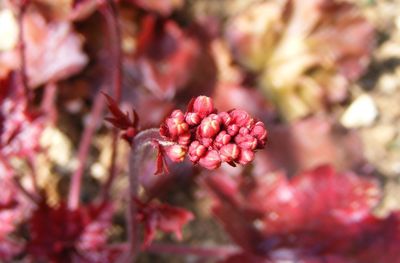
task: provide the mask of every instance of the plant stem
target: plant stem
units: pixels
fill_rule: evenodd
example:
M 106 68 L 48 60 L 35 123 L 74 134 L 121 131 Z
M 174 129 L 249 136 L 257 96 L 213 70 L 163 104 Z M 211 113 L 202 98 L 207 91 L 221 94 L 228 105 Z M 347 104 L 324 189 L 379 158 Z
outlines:
M 30 200 L 34 203 L 34 204 L 39 205 L 41 200 L 40 196 L 36 195 L 38 194 L 31 193 L 22 185 L 19 179 L 20 178 L 14 177 L 12 179 L 14 184 L 21 192 L 22 193 Z
M 141 132 L 136 135 L 132 143 L 132 147 L 130 152 L 129 161 L 129 194 L 128 199 L 127 220 L 128 238 L 129 244 L 129 248 L 125 260 L 130 262 L 134 262 L 139 252 L 139 232 L 138 223 L 136 219 L 137 210 L 137 206 L 134 200 L 138 198 L 139 180 L 139 175 L 141 164 L 143 158 L 144 148 L 150 146 L 155 141 L 162 143 L 169 143 L 164 141 L 159 134 L 159 129 L 149 129 Z
M 39 190 L 37 182 L 36 163 L 34 157 L 31 155 L 29 155 L 26 160 L 27 165 L 30 171 L 29 175 L 30 175 L 34 192 L 36 194 L 40 193 L 39 192 Z
M 112 83 L 114 99 L 118 103 L 120 102 L 122 89 L 122 61 L 121 38 L 121 31 L 118 19 L 119 17 L 118 11 L 116 5 L 112 0 L 108 0 L 105 4 L 106 5 L 103 11 L 104 16 L 108 27 L 108 31 L 110 35 L 110 50 L 111 48 L 110 56 L 113 61 L 113 74 Z M 109 176 L 104 186 L 103 193 L 102 195 L 104 200 L 108 199 L 109 195 L 109 191 L 115 178 L 117 173 L 116 164 L 117 155 L 118 149 L 118 130 L 115 128 L 113 128 L 112 135 L 112 143 L 111 147 L 112 151 L 109 170 Z
M 102 94 L 99 92 L 95 98 L 94 105 L 91 112 L 90 116 L 91 118 L 90 122 L 86 123 L 84 131 L 80 141 L 78 152 L 78 160 L 79 164 L 72 177 L 70 185 L 70 189 L 68 202 L 68 206 L 70 210 L 74 210 L 78 208 L 80 199 L 80 193 L 82 178 L 90 147 L 92 138 L 96 128 L 98 124 L 101 119 L 103 111 L 105 105 L 105 101 Z
M 25 29 L 23 19 L 24 21 L 24 17 L 27 7 L 27 2 L 23 2 L 19 4 L 19 9 L 17 17 L 17 22 L 19 27 L 18 42 L 18 48 L 20 60 L 20 68 L 19 72 L 20 82 L 24 96 L 28 103 L 31 99 L 32 94 L 29 89 L 26 68 L 26 54 L 25 50 L 26 48 L 24 39 L 24 35 Z

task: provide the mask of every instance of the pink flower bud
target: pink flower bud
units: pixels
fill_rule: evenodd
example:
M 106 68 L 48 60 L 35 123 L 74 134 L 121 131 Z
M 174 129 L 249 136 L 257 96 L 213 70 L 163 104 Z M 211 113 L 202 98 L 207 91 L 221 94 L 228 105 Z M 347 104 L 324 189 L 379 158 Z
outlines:
M 197 112 L 201 118 L 203 118 L 208 115 L 212 113 L 214 110 L 213 102 L 211 98 L 206 96 L 200 96 L 196 98 L 193 104 L 193 110 L 196 114 Z
M 251 133 L 250 134 L 257 139 L 258 143 L 258 147 L 263 147 L 265 144 L 267 136 L 267 131 L 265 128 L 264 124 L 261 122 L 257 122 L 251 131 Z
M 211 150 L 206 153 L 206 155 L 199 160 L 199 164 L 204 167 L 210 170 L 212 170 L 218 168 L 221 164 L 221 159 L 217 151 L 215 150 Z
M 222 146 L 227 144 L 231 141 L 231 137 L 226 131 L 222 131 L 220 132 L 219 132 L 214 141 L 214 146 L 218 148 L 222 147 Z
M 234 140 L 239 147 L 243 149 L 249 149 L 253 150 L 256 149 L 257 145 L 257 139 L 252 136 L 249 134 L 241 135 L 243 134 L 238 134 L 235 138 Z
M 190 112 L 188 112 L 185 119 L 186 123 L 187 123 L 192 126 L 197 125 L 201 122 L 201 118 L 198 113 Z
M 250 133 L 250 130 L 249 129 L 245 127 L 241 127 L 239 130 L 239 134 L 245 135 Z
M 166 121 L 166 125 L 168 129 L 170 136 L 175 137 L 183 134 L 187 132 L 188 132 L 189 128 L 188 124 L 184 122 L 184 117 L 183 113 L 179 110 L 175 110 L 171 115 Z
M 238 134 L 240 128 L 239 126 L 235 124 L 232 124 L 228 126 L 227 130 L 228 134 L 231 134 L 229 135 L 234 136 Z
M 207 148 L 201 144 L 200 143 L 199 141 L 194 141 L 190 144 L 188 154 L 189 154 L 189 158 L 192 162 L 196 162 L 202 157 L 203 157 L 207 150 Z
M 208 148 L 209 147 L 211 147 L 213 143 L 213 139 L 211 138 L 201 138 L 201 144 Z
M 215 136 L 220 130 L 221 119 L 216 114 L 212 114 L 207 117 L 203 119 L 199 127 L 199 135 L 206 138 L 211 138 Z
M 240 152 L 239 156 L 237 160 L 237 162 L 243 165 L 245 165 L 253 161 L 254 159 L 254 152 L 252 150 L 246 149 L 242 149 Z
M 240 126 L 241 127 L 245 127 L 249 128 L 250 127 L 254 124 L 254 120 L 246 111 L 242 110 L 233 110 L 234 111 L 230 112 L 230 115 L 232 119 L 232 123 L 234 123 Z
M 229 162 L 233 161 L 238 157 L 240 153 L 240 148 L 235 144 L 231 143 L 221 147 L 221 148 L 219 151 L 220 157 L 223 162 Z
M 226 112 L 221 112 L 217 115 L 221 118 L 222 124 L 223 124 L 227 127 L 231 122 L 232 119 L 230 115 Z
M 188 145 L 190 142 L 191 138 L 191 134 L 188 132 L 184 134 L 183 134 L 178 137 L 178 143 L 181 145 Z
M 177 144 L 175 145 L 169 146 L 165 148 L 165 152 L 168 156 L 173 162 L 182 162 L 184 159 L 187 152 L 187 148 L 188 147 Z
M 171 113 L 170 118 L 174 118 L 175 119 L 179 122 L 183 122 L 185 118 L 184 119 L 184 115 L 182 111 L 180 110 L 175 110 Z

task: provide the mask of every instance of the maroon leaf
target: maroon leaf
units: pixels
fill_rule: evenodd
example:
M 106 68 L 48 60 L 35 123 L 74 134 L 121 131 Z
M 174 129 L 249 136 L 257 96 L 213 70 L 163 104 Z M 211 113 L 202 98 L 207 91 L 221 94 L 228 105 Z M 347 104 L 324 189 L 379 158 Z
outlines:
M 112 209 L 109 204 L 97 205 L 91 205 L 77 209 L 72 211 L 68 209 L 66 205 L 62 203 L 56 207 L 50 207 L 43 201 L 32 216 L 29 222 L 29 227 L 31 239 L 27 245 L 27 252 L 36 259 L 47 260 L 53 262 L 70 262 L 74 258 L 88 259 L 101 256 L 106 257 L 104 253 L 107 237 L 107 230 L 111 224 Z
M 158 230 L 168 233 L 174 233 L 177 239 L 182 240 L 182 227 L 194 218 L 192 213 L 184 209 L 178 207 L 174 207 L 166 204 L 148 203 L 143 203 L 139 200 L 135 200 L 138 206 L 138 220 L 144 224 L 145 230 L 145 235 L 144 246 L 149 246 L 154 238 L 157 229 Z
M 226 262 L 236 262 L 240 259 L 246 262 L 279 262 L 283 260 L 309 262 L 399 262 L 400 258 L 396 250 L 400 243 L 400 214 L 393 214 L 383 219 L 373 216 L 372 210 L 379 200 L 379 189 L 376 182 L 357 176 L 351 173 L 338 173 L 332 168 L 328 166 L 322 166 L 313 170 L 302 173 L 289 181 L 284 176 L 277 174 L 245 180 L 234 180 L 225 176 L 216 176 L 208 177 L 206 184 L 212 192 L 216 202 L 214 208 L 215 213 L 235 242 L 243 247 L 244 253 L 229 258 Z
M 36 12 L 28 12 L 24 17 L 24 28 L 26 33 L 24 37 L 26 49 L 26 67 L 29 86 L 33 87 L 37 87 L 48 82 L 54 82 L 68 77 L 80 71 L 86 64 L 88 59 L 82 51 L 82 40 L 73 30 L 70 23 L 65 21 L 51 22 L 47 22 L 43 16 Z M 11 70 L 19 68 L 19 58 L 17 48 L 8 51 L 0 57 L 0 64 L 7 66 Z
M 156 96 L 163 99 L 173 97 L 176 91 L 183 88 L 188 82 L 191 76 L 190 72 L 194 68 L 196 59 L 198 59 L 200 54 L 199 52 L 200 48 L 199 43 L 185 32 L 172 20 L 161 21 L 157 20 L 152 16 L 148 16 L 143 19 L 141 31 L 138 37 L 138 47 L 135 54 L 136 60 L 136 66 L 141 76 L 142 83 Z

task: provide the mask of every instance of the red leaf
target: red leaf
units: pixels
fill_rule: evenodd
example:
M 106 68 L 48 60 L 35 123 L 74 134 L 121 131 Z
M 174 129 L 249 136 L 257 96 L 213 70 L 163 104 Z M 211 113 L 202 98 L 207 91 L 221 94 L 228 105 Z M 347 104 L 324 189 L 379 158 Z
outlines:
M 144 246 L 149 246 L 154 238 L 156 230 L 159 230 L 168 233 L 174 233 L 178 240 L 182 240 L 182 227 L 194 218 L 192 213 L 184 209 L 178 207 L 174 207 L 166 204 L 146 203 L 142 203 L 140 200 L 135 200 L 138 206 L 138 220 L 144 224 L 145 230 L 145 235 Z
M 42 202 L 29 221 L 29 227 L 31 239 L 27 246 L 28 252 L 36 259 L 48 260 L 52 262 L 71 262 L 72 258 L 80 257 L 87 259 L 97 255 L 97 257 L 102 256 L 107 257 L 104 253 L 107 237 L 107 231 L 111 223 L 112 209 L 110 205 L 106 204 L 96 206 L 92 205 L 80 208 L 72 211 L 63 203 L 56 207 L 50 207 L 44 202 Z
M 313 170 L 302 173 L 289 181 L 282 175 L 272 175 L 240 181 L 231 179 L 220 175 L 209 177 L 206 182 L 213 194 L 216 201 L 214 208 L 215 213 L 235 242 L 243 248 L 245 253 L 231 258 L 225 262 L 236 262 L 237 257 L 249 262 L 277 262 L 281 260 L 309 262 L 400 262 L 400 255 L 396 252 L 400 242 L 400 214 L 394 214 L 382 219 L 374 216 L 372 210 L 379 200 L 379 189 L 375 182 L 359 177 L 351 173 L 337 173 L 332 167 L 322 166 Z
M 47 22 L 43 16 L 36 12 L 28 12 L 24 17 L 24 25 L 25 33 L 24 37 L 26 49 L 26 67 L 29 86 L 33 87 L 37 87 L 48 82 L 55 82 L 66 78 L 80 71 L 86 64 L 88 60 L 87 56 L 82 51 L 82 39 L 74 32 L 70 23 L 65 21 L 57 21 Z M 19 58 L 16 47 L 14 50 L 9 50 L 0 59 L 0 65 L 7 66 L 11 70 L 19 68 Z
M 148 16 L 143 19 L 142 29 L 138 37 L 139 45 L 135 55 L 137 63 L 137 69 L 140 73 L 144 85 L 156 96 L 162 99 L 173 97 L 176 91 L 184 87 L 189 81 L 191 76 L 190 72 L 194 68 L 196 59 L 198 59 L 200 54 L 199 52 L 200 48 L 199 43 L 185 32 L 172 20 L 158 21 L 152 16 Z

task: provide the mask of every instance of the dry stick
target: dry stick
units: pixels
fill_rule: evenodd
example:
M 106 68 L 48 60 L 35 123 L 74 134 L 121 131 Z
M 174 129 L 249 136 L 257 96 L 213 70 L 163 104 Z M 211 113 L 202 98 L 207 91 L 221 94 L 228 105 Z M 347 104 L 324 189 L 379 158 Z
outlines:
M 118 19 L 119 16 L 115 5 L 112 0 L 108 0 L 105 8 L 103 11 L 106 21 L 110 35 L 111 52 L 111 56 L 114 61 L 113 80 L 112 85 L 114 92 L 114 98 L 117 103 L 119 103 L 121 97 L 122 85 L 122 61 L 121 38 L 121 32 Z M 111 186 L 117 173 L 116 164 L 117 155 L 118 149 L 118 130 L 114 127 L 112 135 L 112 153 L 110 163 L 109 172 L 109 176 L 104 186 L 102 195 L 104 200 L 108 199 Z
M 30 154 L 27 158 L 26 161 L 28 167 L 30 171 L 29 175 L 30 175 L 34 192 L 36 194 L 40 193 L 39 192 L 39 189 L 37 181 L 37 174 L 36 169 L 37 171 L 36 163 L 33 155 Z
M 68 207 L 70 210 L 74 210 L 78 208 L 80 199 L 80 192 L 83 174 L 91 143 L 92 137 L 100 120 L 101 120 L 103 114 L 103 110 L 105 105 L 105 101 L 102 94 L 99 92 L 95 98 L 94 105 L 91 112 L 90 117 L 91 118 L 90 122 L 86 123 L 84 131 L 80 141 L 78 152 L 78 160 L 79 164 L 72 177 L 70 185 L 70 189 L 68 203 Z

